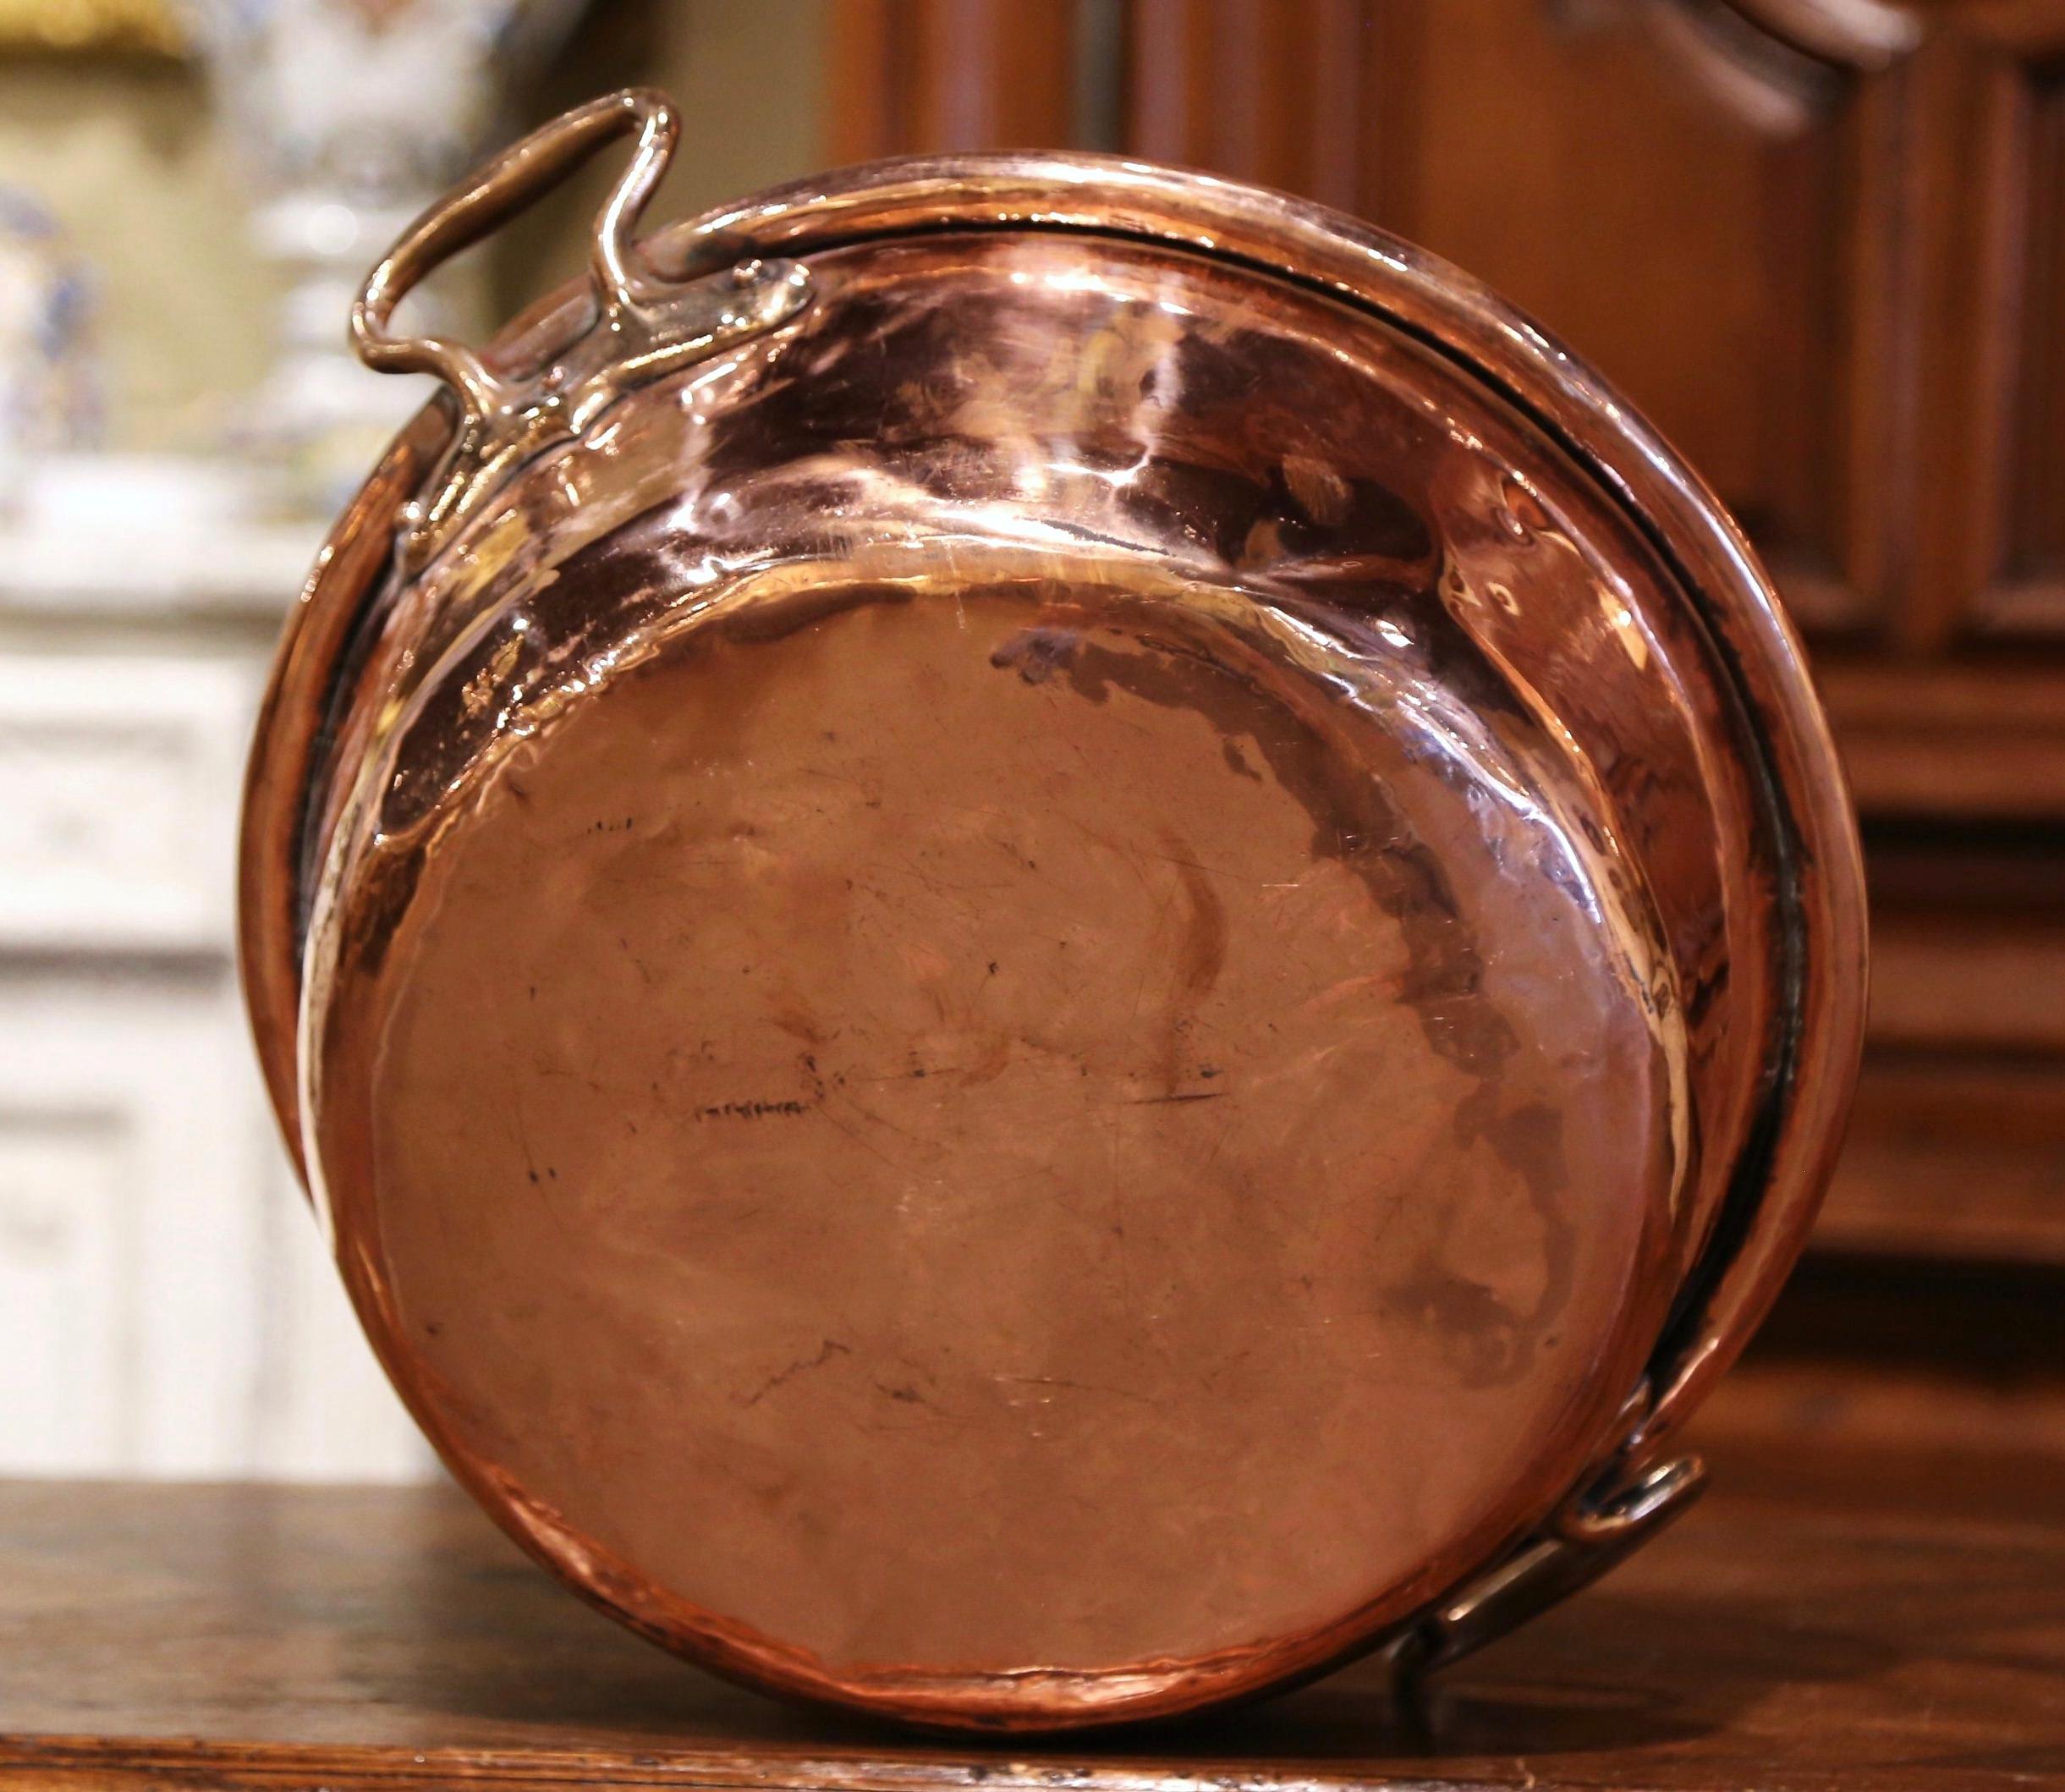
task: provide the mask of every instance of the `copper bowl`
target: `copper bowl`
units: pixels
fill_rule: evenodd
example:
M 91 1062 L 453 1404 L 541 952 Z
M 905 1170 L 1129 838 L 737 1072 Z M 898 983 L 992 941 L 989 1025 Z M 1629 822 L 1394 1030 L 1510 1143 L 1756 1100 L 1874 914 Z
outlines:
M 1359 223 L 1272 193 L 1124 161 L 1035 154 L 886 162 L 786 189 L 635 242 L 634 226 L 675 136 L 664 100 L 629 92 L 546 126 L 424 218 L 371 279 L 354 323 L 367 359 L 447 377 L 336 527 L 283 641 L 251 766 L 242 865 L 244 971 L 271 1089 L 372 1344 L 450 1469 L 532 1555 L 645 1636 L 755 1685 L 933 1724 L 1037 1730 L 1173 1713 L 1278 1686 L 1377 1646 L 1412 1668 L 1453 1657 L 1590 1579 L 1683 1506 L 1700 1476 L 1671 1440 L 1762 1314 L 1801 1243 L 1828 1169 L 1858 1058 L 1865 931 L 1855 835 L 1823 720 L 1766 575 L 1705 487 L 1583 364 L 1458 272 Z M 591 277 L 483 351 L 389 333 L 399 294 L 601 141 L 628 130 L 638 146 L 596 228 Z

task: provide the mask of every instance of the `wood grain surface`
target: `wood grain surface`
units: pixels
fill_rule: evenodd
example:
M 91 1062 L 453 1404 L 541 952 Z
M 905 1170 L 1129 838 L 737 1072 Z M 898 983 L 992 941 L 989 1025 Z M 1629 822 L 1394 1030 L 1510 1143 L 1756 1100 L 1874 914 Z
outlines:
M 229 1788 L 641 1785 L 849 1789 L 1073 1788 L 1089 1792 L 1212 1792 L 1295 1787 L 1925 1789 L 2065 1784 L 2065 1478 L 2057 1456 L 1959 1443 L 1955 1426 L 1906 1427 L 1928 1442 L 1886 1445 L 1868 1429 L 1817 1424 L 1841 1393 L 1744 1375 L 1704 1426 L 1717 1486 L 1701 1509 L 1596 1589 L 1403 1700 L 1366 1666 L 1242 1713 L 1066 1745 L 986 1751 L 788 1709 L 721 1684 L 639 1643 L 557 1590 L 449 1490 L 338 1490 L 32 1483 L 0 1485 L 0 1786 Z

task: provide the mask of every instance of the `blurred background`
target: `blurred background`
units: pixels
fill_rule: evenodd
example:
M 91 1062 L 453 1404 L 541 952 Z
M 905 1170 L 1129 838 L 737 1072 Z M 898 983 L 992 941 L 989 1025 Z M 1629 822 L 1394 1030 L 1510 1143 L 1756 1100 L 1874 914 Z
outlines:
M 681 101 L 687 131 L 656 220 L 838 162 L 933 148 L 1080 146 L 1201 166 L 1308 195 L 1377 222 L 1456 260 L 1567 338 L 1650 414 L 1751 530 L 1809 640 L 1865 822 L 1876 917 L 1871 1041 L 1855 1127 L 1814 1252 L 1719 1415 L 1760 1414 L 1826 1437 L 2011 1444 L 2065 1459 L 2065 0 L 0 0 L 0 1472 L 409 1479 L 431 1467 L 359 1341 L 265 1111 L 234 983 L 230 873 L 240 758 L 274 635 L 331 514 L 423 390 L 360 371 L 343 348 L 349 297 L 403 223 L 488 147 L 597 91 L 648 81 Z M 477 333 L 575 272 L 606 167 L 568 186 L 443 273 L 420 302 L 448 327 Z

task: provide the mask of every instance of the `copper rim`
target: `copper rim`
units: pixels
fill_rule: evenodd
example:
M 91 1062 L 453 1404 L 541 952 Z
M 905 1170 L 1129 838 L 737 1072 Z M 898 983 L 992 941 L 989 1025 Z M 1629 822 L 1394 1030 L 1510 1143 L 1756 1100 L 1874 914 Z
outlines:
M 661 231 L 640 246 L 658 273 L 676 278 L 748 256 L 777 254 L 801 259 L 837 247 L 931 233 L 1028 229 L 1175 245 L 1345 300 L 1437 352 L 1520 412 L 1598 483 L 1675 575 L 1734 686 L 1750 739 L 1773 865 L 1777 983 L 1783 994 L 1764 1107 L 1709 1243 L 1687 1276 L 1650 1365 L 1648 1417 L 1630 1453 L 1645 1458 L 1687 1417 L 1738 1351 L 1776 1295 L 1812 1222 L 1840 1137 L 1861 1043 L 1865 987 L 1865 897 L 1856 833 L 1837 761 L 1795 636 L 1748 542 L 1703 482 L 1596 375 L 1540 329 L 1456 269 L 1382 233 L 1312 205 L 1233 183 L 1102 157 L 1004 155 L 885 162 L 793 187 Z M 452 427 L 448 408 L 433 404 L 409 425 L 334 530 L 287 625 L 250 758 L 241 856 L 242 959 L 246 995 L 276 1113 L 298 1157 L 300 1124 L 296 1038 L 308 872 L 319 856 L 330 723 L 354 648 L 397 580 L 396 530 Z M 583 300 L 557 294 L 510 327 L 485 353 L 491 369 L 543 361 L 579 329 Z

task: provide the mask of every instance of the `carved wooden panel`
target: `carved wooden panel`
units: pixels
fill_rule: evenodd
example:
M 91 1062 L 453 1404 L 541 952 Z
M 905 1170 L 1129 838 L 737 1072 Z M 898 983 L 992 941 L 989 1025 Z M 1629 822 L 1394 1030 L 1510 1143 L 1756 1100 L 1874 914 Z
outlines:
M 2003 171 L 2005 202 L 1981 212 L 2001 239 L 1976 271 L 1982 278 L 1972 302 L 1993 306 L 2004 319 L 2004 341 L 1979 396 L 1978 427 L 1990 447 L 1980 475 L 2001 487 L 1985 514 L 1998 539 L 1989 542 L 1974 622 L 1990 631 L 2065 635 L 2065 19 L 2060 19 L 2060 42 L 2041 44 L 2042 58 L 2003 55 L 1990 76 L 2000 115 L 1995 155 Z
M 1387 48 L 1376 80 L 1363 199 L 1367 213 L 1471 270 L 1531 311 L 1623 387 L 1713 484 L 1754 534 L 1801 618 L 1828 632 L 1861 628 L 1884 616 L 1904 512 L 1899 492 L 1895 244 L 1889 163 L 1896 121 L 1863 69 L 1808 56 L 1725 10 L 1657 0 L 1485 0 L 1458 8 L 1436 0 L 1393 0 L 1379 8 Z
M 2041 587 L 2035 596 L 2042 620 L 2053 628 L 2065 625 L 2065 66 L 2052 65 L 2029 81 L 2027 96 L 2027 178 L 2021 209 L 2026 236 L 2016 344 L 2024 376 L 2013 384 L 2013 412 L 2009 470 L 2007 571 L 2013 585 Z
M 0 938 L 0 1472 L 404 1478 L 428 1471 L 431 1459 L 360 1339 L 266 1113 L 228 964 L 125 965 L 118 959 L 14 964 Z
M 430 1458 L 360 1338 L 275 1133 L 253 1060 L 231 963 L 233 844 L 241 767 L 271 629 L 203 648 L 93 612 L 16 629 L 19 586 L 0 593 L 0 1472 L 406 1478 L 429 1471 Z
M 0 1382 L 0 1435 L 8 1470 L 50 1472 L 133 1459 L 138 1412 L 128 1317 L 136 1300 L 127 1200 L 135 1179 L 132 1141 L 119 1114 L 98 1108 L 27 1110 L 0 1108 L 0 1360 L 8 1366 Z
M 0 944 L 62 952 L 115 946 L 131 952 L 217 951 L 228 936 L 234 803 L 248 720 L 256 704 L 257 668 L 247 658 L 57 653 L 0 657 Z

